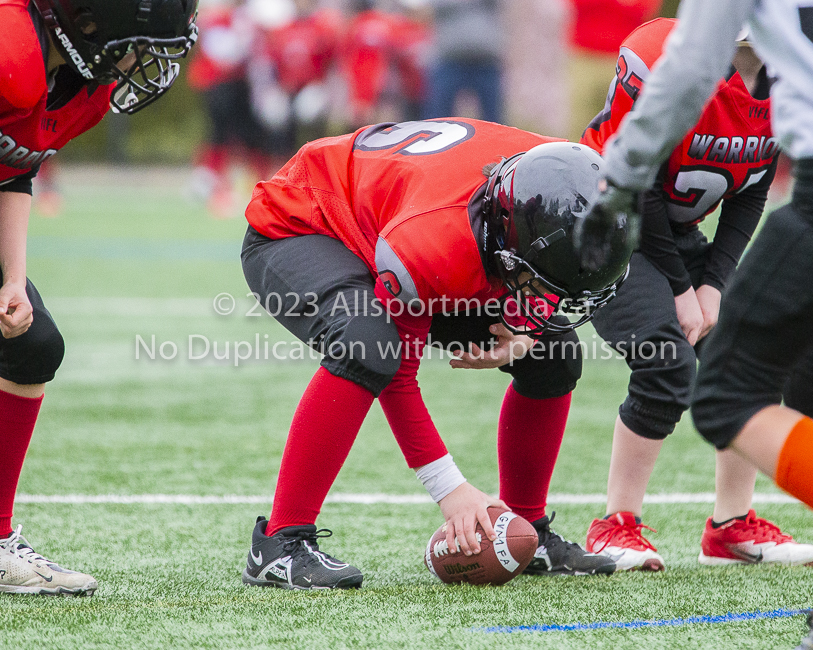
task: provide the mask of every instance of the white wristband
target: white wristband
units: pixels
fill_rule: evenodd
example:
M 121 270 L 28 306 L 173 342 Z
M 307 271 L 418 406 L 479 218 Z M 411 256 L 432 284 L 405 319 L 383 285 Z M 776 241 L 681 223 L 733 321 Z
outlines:
M 454 462 L 452 457 L 448 452 L 446 455 L 430 463 L 416 469 L 416 475 L 436 503 L 442 499 L 466 481 L 464 477 Z

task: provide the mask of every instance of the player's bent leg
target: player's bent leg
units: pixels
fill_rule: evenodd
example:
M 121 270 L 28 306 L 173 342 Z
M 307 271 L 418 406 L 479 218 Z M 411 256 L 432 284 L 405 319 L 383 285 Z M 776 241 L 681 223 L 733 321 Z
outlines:
M 582 365 L 581 349 L 575 331 L 546 339 L 544 349 L 535 350 L 516 362 L 500 368 L 512 375 L 513 381 L 506 391 L 500 415 L 498 434 L 498 453 L 500 472 L 500 497 L 516 512 L 530 521 L 538 532 L 539 542 L 534 558 L 523 573 L 534 575 L 609 575 L 615 571 L 615 563 L 610 559 L 589 553 L 579 545 L 564 539 L 549 527 L 554 515 L 546 516 L 545 511 L 548 489 L 564 433 L 570 406 L 571 393 L 581 375 Z
M 325 497 L 343 464 L 374 398 L 384 390 L 400 366 L 398 331 L 375 302 L 373 278 L 363 261 L 336 239 L 317 235 L 271 240 L 248 228 L 242 255 L 244 272 L 250 288 L 273 316 L 299 339 L 325 355 L 296 410 L 283 455 L 271 517 L 253 536 L 253 546 L 265 548 L 262 566 L 250 553 L 243 580 L 251 584 L 272 584 L 271 575 L 280 568 L 279 561 L 290 564 L 284 582 L 292 588 L 331 588 L 360 585 L 362 574 L 317 550 L 315 523 Z M 326 563 L 324 573 L 313 562 L 321 559 Z
M 96 580 L 89 575 L 65 569 L 34 551 L 21 533 L 22 526 L 18 525 L 15 531 L 7 537 L 0 540 L 0 593 L 19 594 L 92 596 L 98 587 Z
M 315 525 L 294 526 L 283 528 L 270 537 L 266 535 L 267 521 L 259 516 L 253 532 L 251 548 L 248 555 L 247 566 L 242 575 L 243 583 L 251 586 L 272 587 L 301 590 L 336 589 L 359 588 L 364 578 L 359 569 L 336 559 L 319 549 L 318 539 L 333 535 L 331 531 L 325 529 L 317 530 Z
M 623 355 L 631 371 L 627 397 L 620 407 L 614 429 L 612 455 L 608 480 L 608 500 L 605 518 L 592 521 L 587 534 L 587 550 L 605 555 L 615 560 L 619 570 L 663 570 L 665 565 L 655 546 L 644 536 L 641 515 L 645 491 L 664 439 L 671 434 L 689 404 L 690 393 L 695 374 L 696 355 L 681 329 L 675 309 L 674 295 L 666 277 L 640 252 L 631 257 L 629 276 L 615 300 L 596 313 L 594 321 L 597 333 Z
M 593 520 L 587 532 L 586 547 L 589 551 L 606 556 L 616 562 L 618 571 L 637 570 L 660 571 L 665 569 L 665 562 L 655 547 L 643 534 L 643 529 L 648 528 L 641 523 L 643 500 L 647 485 L 663 442 L 662 438 L 646 438 L 633 431 L 618 417 L 614 429 L 613 444 L 608 484 L 607 513 L 604 518 Z

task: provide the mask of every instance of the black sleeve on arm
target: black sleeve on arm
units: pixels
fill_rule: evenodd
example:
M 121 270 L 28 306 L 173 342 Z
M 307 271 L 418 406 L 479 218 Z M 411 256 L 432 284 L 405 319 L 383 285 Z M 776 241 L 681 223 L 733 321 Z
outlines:
M 761 218 L 767 198 L 767 194 L 776 172 L 778 155 L 768 168 L 764 178 L 757 183 L 731 198 L 723 201 L 720 217 L 710 252 L 707 261 L 703 279 L 703 283 L 722 291 L 737 265 Z
M 651 189 L 641 194 L 639 206 L 642 217 L 642 222 L 640 252 L 667 278 L 674 296 L 680 295 L 692 287 L 691 278 L 677 249 L 667 213 L 662 191 L 662 176 L 660 173 L 655 184 Z
M 31 195 L 33 194 L 32 183 L 33 178 L 37 175 L 38 167 L 37 167 L 24 174 L 15 177 L 3 184 L 0 184 L 0 191 L 9 192 L 16 192 Z

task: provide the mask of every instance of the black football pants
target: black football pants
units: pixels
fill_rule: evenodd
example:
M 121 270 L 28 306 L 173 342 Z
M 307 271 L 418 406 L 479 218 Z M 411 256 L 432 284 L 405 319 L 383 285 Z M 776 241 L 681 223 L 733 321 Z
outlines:
M 703 350 L 696 388 L 692 403 L 692 415 L 699 432 L 719 449 L 727 447 L 751 417 L 764 408 L 781 402 L 784 390 L 787 405 L 813 417 L 813 181 L 813 159 L 800 162 L 800 171 L 808 173 L 798 178 L 792 202 L 772 213 L 735 274 L 730 287 L 724 296 L 718 324 Z
M 64 355 L 64 341 L 51 315 L 46 308 L 39 293 L 31 281 L 27 280 L 26 291 L 33 310 L 33 321 L 31 327 L 22 335 L 8 339 L 0 336 L 0 377 L 18 384 L 38 384 L 51 381 L 60 365 Z M 2 284 L 2 274 L 0 274 L 0 284 Z
M 333 374 L 357 383 L 377 396 L 385 389 L 400 366 L 400 357 L 385 352 L 397 348 L 400 340 L 395 324 L 386 315 L 374 295 L 374 279 L 364 262 L 337 239 L 321 235 L 309 235 L 272 240 L 258 233 L 250 225 L 243 243 L 242 259 L 244 274 L 250 288 L 264 302 L 269 295 L 275 318 L 296 337 L 325 355 L 320 364 Z M 563 396 L 572 391 L 581 375 L 582 364 L 581 351 L 576 333 L 546 339 L 546 343 L 557 340 L 559 353 L 536 358 L 529 355 L 499 369 L 512 375 L 517 392 L 534 400 Z M 429 336 L 431 342 L 446 347 L 473 342 L 485 349 L 492 337 L 487 328 L 497 320 L 484 315 L 434 315 Z

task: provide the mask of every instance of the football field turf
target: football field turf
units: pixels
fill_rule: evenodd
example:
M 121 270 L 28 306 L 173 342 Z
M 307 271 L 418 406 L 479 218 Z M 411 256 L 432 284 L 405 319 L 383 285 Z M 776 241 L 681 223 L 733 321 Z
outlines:
M 286 359 L 292 339 L 267 316 L 254 316 L 238 261 L 244 221 L 214 221 L 181 196 L 182 177 L 174 173 L 114 174 L 91 171 L 66 175 L 66 211 L 58 220 L 31 218 L 28 269 L 65 336 L 68 351 L 62 368 L 49 388 L 21 480 L 15 518 L 36 550 L 66 566 L 93 574 L 101 586 L 91 599 L 0 597 L 0 648 L 604 648 L 794 648 L 805 627 L 799 609 L 813 605 L 813 568 L 756 567 L 707 568 L 697 564 L 700 533 L 712 506 L 703 496 L 713 491 L 713 454 L 685 418 L 664 449 L 649 488 L 662 502 L 645 505 L 645 522 L 659 531 L 648 535 L 668 562 L 662 574 L 627 573 L 606 578 L 545 578 L 522 576 L 502 588 L 447 587 L 434 580 L 422 565 L 423 545 L 443 519 L 404 462 L 377 405 L 373 409 L 317 523 L 335 532 L 321 548 L 365 572 L 364 587 L 359 591 L 310 593 L 246 588 L 239 582 L 255 517 L 268 512 L 287 428 L 299 397 L 318 364 L 318 359 Z M 589 522 L 604 511 L 595 495 L 605 492 L 613 420 L 626 388 L 627 368 L 620 360 L 587 360 L 551 488 L 555 531 L 582 543 Z M 496 419 L 507 379 L 497 371 L 452 371 L 436 353 L 422 365 L 419 378 L 430 411 L 464 475 L 482 490 L 497 492 Z M 758 512 L 801 540 L 813 541 L 813 516 L 802 505 L 781 500 L 756 505 Z M 236 300 L 230 316 L 215 313 L 215 296 L 231 294 Z M 758 478 L 757 493 L 781 497 L 768 480 Z M 594 333 L 587 326 L 580 334 L 590 344 Z

